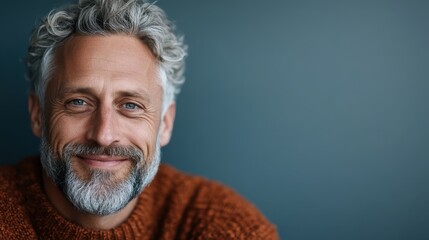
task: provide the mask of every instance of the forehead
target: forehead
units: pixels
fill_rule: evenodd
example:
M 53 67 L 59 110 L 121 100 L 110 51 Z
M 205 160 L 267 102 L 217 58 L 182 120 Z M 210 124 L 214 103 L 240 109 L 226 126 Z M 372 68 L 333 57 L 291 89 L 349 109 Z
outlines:
M 84 87 L 98 86 L 100 84 L 104 85 L 102 86 L 127 88 L 128 85 L 135 90 L 137 86 L 150 90 L 155 85 L 159 85 L 159 69 L 157 60 L 148 47 L 138 39 L 133 37 L 123 35 L 91 36 L 74 35 L 57 50 L 55 57 L 54 82 L 63 87 L 72 87 L 84 85 Z

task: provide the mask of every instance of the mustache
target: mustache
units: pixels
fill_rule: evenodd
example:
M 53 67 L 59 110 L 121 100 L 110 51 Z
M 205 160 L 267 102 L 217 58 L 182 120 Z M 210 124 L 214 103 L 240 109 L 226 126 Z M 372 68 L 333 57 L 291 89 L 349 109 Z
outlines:
M 75 143 L 71 143 L 64 146 L 64 150 L 63 155 L 68 157 L 72 156 L 93 155 L 98 155 L 117 156 L 127 158 L 136 162 L 139 162 L 144 156 L 142 151 L 136 147 L 131 146 L 113 145 L 104 147 L 97 144 L 87 144 L 85 143 L 81 144 Z

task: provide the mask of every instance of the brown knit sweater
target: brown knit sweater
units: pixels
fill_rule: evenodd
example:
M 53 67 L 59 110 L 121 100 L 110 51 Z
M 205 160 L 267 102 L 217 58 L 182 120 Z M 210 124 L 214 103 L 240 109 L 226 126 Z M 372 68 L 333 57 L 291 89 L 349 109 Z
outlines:
M 138 204 L 128 219 L 119 226 L 110 230 L 93 230 L 82 227 L 62 217 L 49 201 L 43 189 L 41 175 L 42 171 L 40 161 L 36 158 L 29 158 L 17 165 L 0 168 L 0 239 L 278 239 L 275 227 L 269 223 L 255 207 L 226 187 L 199 177 L 186 175 L 167 165 L 161 165 L 158 173 L 153 182 L 138 196 Z

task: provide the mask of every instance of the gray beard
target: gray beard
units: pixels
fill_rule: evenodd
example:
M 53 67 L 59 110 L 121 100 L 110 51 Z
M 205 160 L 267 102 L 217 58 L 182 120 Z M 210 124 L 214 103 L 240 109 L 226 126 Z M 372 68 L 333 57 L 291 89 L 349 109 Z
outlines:
M 41 162 L 44 169 L 47 174 L 66 197 L 79 211 L 95 215 L 104 216 L 115 213 L 122 209 L 133 199 L 152 181 L 156 174 L 160 163 L 160 145 L 158 139 L 157 141 L 154 154 L 151 159 L 146 159 L 141 151 L 137 148 L 129 146 L 127 147 L 122 146 L 102 147 L 96 145 L 78 144 L 68 144 L 64 147 L 62 155 L 54 154 L 51 146 L 43 134 L 41 145 Z M 121 156 L 130 159 L 133 163 L 131 171 L 124 179 L 117 179 L 112 172 L 95 169 L 91 169 L 88 180 L 81 179 L 72 167 L 71 158 L 78 155 L 92 155 L 100 155 Z

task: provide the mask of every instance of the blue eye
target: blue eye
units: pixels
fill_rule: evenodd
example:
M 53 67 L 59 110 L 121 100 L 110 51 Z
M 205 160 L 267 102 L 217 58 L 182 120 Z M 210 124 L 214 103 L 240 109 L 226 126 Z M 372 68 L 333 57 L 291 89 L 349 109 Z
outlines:
M 75 105 L 84 105 L 85 103 L 85 101 L 81 99 L 75 99 L 69 102 L 72 104 Z
M 126 103 L 122 106 L 124 106 L 124 108 L 132 110 L 139 108 L 138 107 L 136 104 L 132 103 Z

